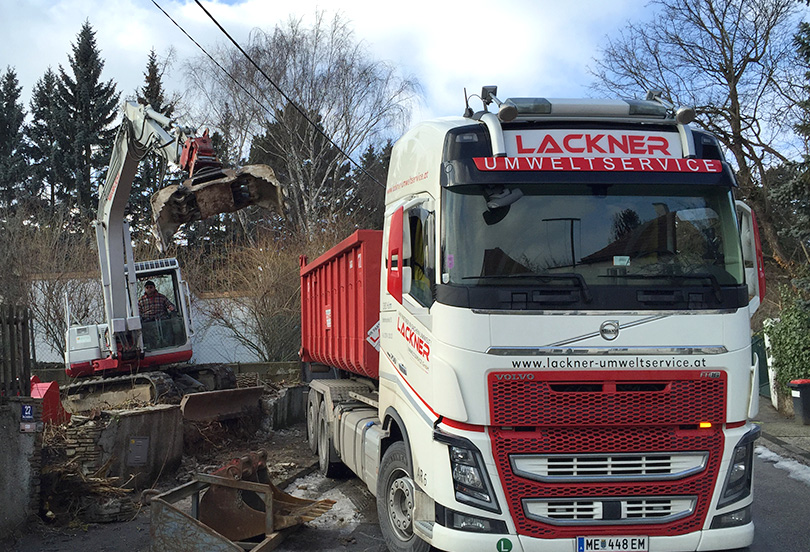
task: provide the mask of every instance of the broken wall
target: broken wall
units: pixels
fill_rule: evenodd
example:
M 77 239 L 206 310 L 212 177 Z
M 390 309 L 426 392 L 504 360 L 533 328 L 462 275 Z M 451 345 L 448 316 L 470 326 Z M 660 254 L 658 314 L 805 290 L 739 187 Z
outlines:
M 174 473 L 182 461 L 183 447 L 182 420 L 179 405 L 157 405 L 139 409 L 105 411 L 91 419 L 75 415 L 71 422 L 66 443 L 66 453 L 69 458 L 78 461 L 84 474 L 98 474 L 104 477 L 119 478 L 118 484 L 129 488 L 138 489 L 149 487 L 162 476 Z

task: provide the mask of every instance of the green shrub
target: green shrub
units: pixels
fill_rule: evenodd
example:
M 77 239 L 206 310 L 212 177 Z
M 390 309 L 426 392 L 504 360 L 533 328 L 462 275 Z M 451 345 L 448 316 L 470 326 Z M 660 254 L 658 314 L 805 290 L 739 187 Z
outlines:
M 780 295 L 782 308 L 779 319 L 775 320 L 767 332 L 769 337 L 773 358 L 773 363 L 780 389 L 784 393 L 788 392 L 788 384 L 791 380 L 798 379 L 810 378 L 810 302 L 805 298 L 806 294 L 796 287 L 785 286 L 780 289 Z

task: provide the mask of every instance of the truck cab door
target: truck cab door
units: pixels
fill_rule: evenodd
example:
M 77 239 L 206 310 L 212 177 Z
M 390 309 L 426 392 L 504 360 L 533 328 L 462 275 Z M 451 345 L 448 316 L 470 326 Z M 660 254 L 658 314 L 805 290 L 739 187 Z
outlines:
M 746 283 L 748 287 L 749 303 L 749 315 L 752 316 L 760 306 L 764 297 L 766 288 L 763 255 L 756 217 L 752 209 L 743 202 L 738 200 L 735 204 L 739 221 Z
M 432 209 L 432 199 L 428 196 L 420 196 L 404 203 L 393 211 L 390 216 L 388 240 L 386 259 L 387 275 L 386 281 L 388 293 L 398 302 L 414 314 L 426 314 L 433 302 L 435 270 L 435 218 Z

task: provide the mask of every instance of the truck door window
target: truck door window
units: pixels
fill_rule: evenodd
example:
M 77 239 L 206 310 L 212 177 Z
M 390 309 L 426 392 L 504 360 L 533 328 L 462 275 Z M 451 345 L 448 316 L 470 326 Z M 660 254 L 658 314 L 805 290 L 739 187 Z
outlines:
M 417 207 L 406 211 L 407 225 L 405 231 L 409 233 L 411 248 L 411 257 L 405 261 L 406 265 L 411 267 L 411 275 L 410 296 L 423 306 L 430 307 L 433 302 L 433 285 L 435 273 L 433 247 L 433 236 L 434 218 L 432 213 L 421 207 Z

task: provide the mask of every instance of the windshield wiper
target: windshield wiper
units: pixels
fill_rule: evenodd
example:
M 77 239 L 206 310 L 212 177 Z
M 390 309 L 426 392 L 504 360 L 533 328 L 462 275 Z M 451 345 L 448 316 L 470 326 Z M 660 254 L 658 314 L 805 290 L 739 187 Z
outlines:
M 553 274 L 543 273 L 525 272 L 527 273 L 521 273 L 497 275 L 492 275 L 470 276 L 462 277 L 462 280 L 475 279 L 505 279 L 528 278 L 543 280 L 575 280 L 582 291 L 584 302 L 592 302 L 592 296 L 589 288 L 583 276 L 577 273 L 557 273 Z
M 599 277 L 619 278 L 630 279 L 661 279 L 684 280 L 709 280 L 714 293 L 715 297 L 718 302 L 722 302 L 722 290 L 719 281 L 715 275 L 710 273 L 674 274 L 658 273 L 660 274 L 627 274 L 605 275 L 600 275 Z

